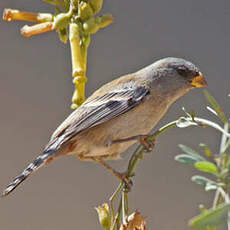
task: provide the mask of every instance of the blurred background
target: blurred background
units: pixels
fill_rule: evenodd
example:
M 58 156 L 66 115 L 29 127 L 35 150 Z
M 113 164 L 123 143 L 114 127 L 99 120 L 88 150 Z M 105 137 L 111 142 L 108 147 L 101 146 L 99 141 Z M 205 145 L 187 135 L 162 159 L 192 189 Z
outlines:
M 86 91 L 88 95 L 103 84 L 121 75 L 135 71 L 163 57 L 172 56 L 185 58 L 198 65 L 208 81 L 210 91 L 225 109 L 229 116 L 229 100 L 227 96 L 230 90 L 229 78 L 230 4 L 229 0 L 215 1 L 156 0 L 152 1 L 128 0 L 105 0 L 102 13 L 112 13 L 115 19 L 113 24 L 93 36 L 89 50 L 87 75 L 89 79 Z M 70 106 L 73 89 L 71 73 L 70 46 L 61 44 L 55 31 L 29 38 L 21 37 L 20 28 L 26 23 L 22 22 L 10 23 L 0 20 L 0 103 L 1 107 L 0 120 L 0 142 L 1 146 L 0 167 L 0 184 L 1 190 L 32 160 L 40 153 L 54 130 L 71 111 Z M 50 164 L 31 177 L 10 196 L 0 201 L 0 229 L 9 230 L 47 230 L 100 229 L 94 207 L 107 201 L 119 182 L 102 167 L 94 163 L 80 161 L 71 156 L 66 156 Z M 215 153 L 219 149 L 220 134 L 211 129 L 190 128 L 182 129 L 174 128 L 161 135 L 153 153 L 147 154 L 136 170 L 133 189 L 130 195 L 131 208 L 140 210 L 147 219 L 149 229 L 174 229 L 181 230 L 188 229 L 186 221 L 199 212 L 198 206 L 201 202 L 209 207 L 213 198 L 213 192 L 205 193 L 201 187 L 190 182 L 190 177 L 198 172 L 175 161 L 174 156 L 181 152 L 177 144 L 182 143 L 197 149 L 200 142 L 209 144 Z M 161 121 L 158 127 L 183 115 L 181 108 L 194 109 L 198 115 L 215 120 L 214 116 L 205 109 L 206 102 L 201 89 L 195 89 L 175 103 Z M 0 0 L 1 15 L 4 8 L 14 8 L 28 11 L 53 12 L 53 8 L 39 0 Z M 132 149 L 123 155 L 125 159 L 111 163 L 114 167 L 121 170 L 126 167 Z

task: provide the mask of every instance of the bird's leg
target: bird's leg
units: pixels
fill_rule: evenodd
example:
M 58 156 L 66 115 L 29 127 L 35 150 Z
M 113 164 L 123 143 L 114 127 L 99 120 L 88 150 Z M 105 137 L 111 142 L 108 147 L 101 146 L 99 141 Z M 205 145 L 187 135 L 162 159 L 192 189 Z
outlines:
M 126 187 L 127 187 L 129 191 L 130 190 L 132 185 L 132 181 L 129 178 L 126 172 L 122 173 L 119 172 L 114 169 L 110 166 L 100 157 L 93 157 L 93 160 L 99 163 L 113 174 L 118 178 L 124 182 Z
M 151 140 L 152 141 L 148 140 L 149 135 L 136 135 L 138 136 L 134 136 L 122 139 L 112 140 L 110 143 L 110 144 L 126 142 L 135 140 L 140 142 L 140 144 L 144 146 L 144 147 L 147 152 L 151 152 L 153 149 L 155 145 L 155 139 Z

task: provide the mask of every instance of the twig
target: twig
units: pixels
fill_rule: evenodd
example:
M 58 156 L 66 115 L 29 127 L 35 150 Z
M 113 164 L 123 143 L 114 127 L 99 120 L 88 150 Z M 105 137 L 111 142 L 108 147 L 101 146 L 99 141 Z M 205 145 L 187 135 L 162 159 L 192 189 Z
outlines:
M 111 212 L 112 221 L 113 223 L 115 219 L 114 214 L 113 201 L 114 199 L 117 195 L 121 189 L 123 185 L 123 183 L 121 182 L 115 191 L 112 195 L 109 200 L 110 204 L 110 208 Z

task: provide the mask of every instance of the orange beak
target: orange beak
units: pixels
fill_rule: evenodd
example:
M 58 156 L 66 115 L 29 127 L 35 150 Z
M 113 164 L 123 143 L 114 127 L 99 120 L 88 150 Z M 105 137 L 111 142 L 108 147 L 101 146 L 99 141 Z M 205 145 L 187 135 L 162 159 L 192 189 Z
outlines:
M 191 84 L 192 86 L 198 88 L 207 86 L 207 83 L 201 72 L 198 73 L 200 74 L 196 76 L 192 79 Z

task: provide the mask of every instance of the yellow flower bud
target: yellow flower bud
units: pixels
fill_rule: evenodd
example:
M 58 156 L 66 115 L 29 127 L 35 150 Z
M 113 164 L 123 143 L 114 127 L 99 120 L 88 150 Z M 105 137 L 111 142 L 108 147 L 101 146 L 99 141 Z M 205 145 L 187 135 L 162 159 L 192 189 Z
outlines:
M 65 27 L 64 29 L 60 29 L 58 30 L 58 34 L 60 39 L 63 43 L 67 43 L 68 39 L 68 35 L 67 30 Z
M 99 206 L 95 208 L 98 214 L 100 225 L 101 223 L 101 226 L 107 230 L 109 230 L 111 225 L 111 218 L 109 212 L 109 207 L 107 203 L 103 203 L 105 204 L 102 204 L 102 206 Z
M 78 10 L 80 18 L 83 20 L 86 20 L 93 16 L 93 14 L 94 14 L 92 9 L 90 5 L 89 4 L 85 2 L 81 2 Z
M 86 33 L 88 33 L 92 34 L 97 32 L 99 28 L 97 24 L 96 23 L 95 18 L 90 18 L 90 19 L 83 23 L 83 28 Z
M 104 15 L 97 17 L 96 18 L 96 23 L 100 28 L 104 28 L 105 27 L 114 21 L 114 20 L 111 14 L 104 14 Z
M 90 0 L 89 3 L 93 10 L 94 14 L 98 13 L 100 10 L 102 6 L 103 2 L 103 0 Z

